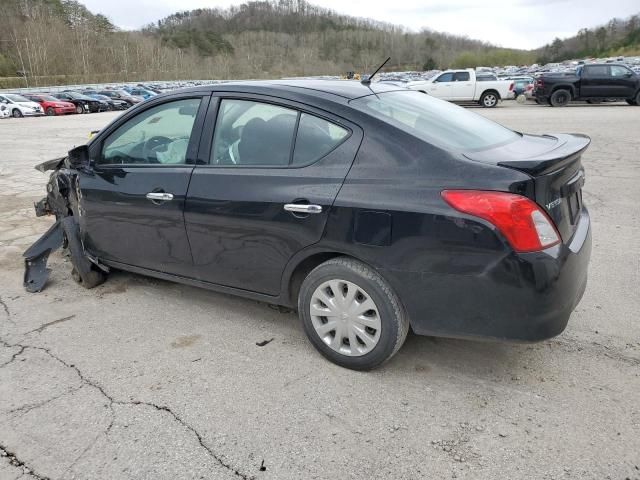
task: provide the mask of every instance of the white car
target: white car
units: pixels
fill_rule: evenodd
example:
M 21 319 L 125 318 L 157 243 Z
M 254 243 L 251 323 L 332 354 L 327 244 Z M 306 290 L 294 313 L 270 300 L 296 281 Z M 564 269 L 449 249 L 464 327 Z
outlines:
M 0 103 L 6 106 L 9 112 L 9 114 L 16 118 L 27 116 L 40 116 L 45 114 L 41 106 L 37 103 L 17 94 L 0 94 Z
M 6 105 L 2 103 L 0 103 L 0 119 L 9 118 L 10 116 L 9 110 L 8 109 Z
M 476 76 L 476 71 L 472 69 L 463 69 L 459 70 L 448 70 L 426 81 L 408 82 L 407 88 L 420 91 L 441 99 L 456 102 L 478 102 L 482 107 L 493 108 L 503 99 L 510 99 L 514 97 L 513 92 L 514 83 L 510 81 L 488 79 L 482 75 Z

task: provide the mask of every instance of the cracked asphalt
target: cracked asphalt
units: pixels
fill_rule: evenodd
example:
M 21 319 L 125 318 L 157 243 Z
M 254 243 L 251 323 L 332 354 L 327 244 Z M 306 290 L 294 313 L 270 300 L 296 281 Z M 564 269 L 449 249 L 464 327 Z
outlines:
M 256 302 L 125 273 L 115 273 L 100 287 L 86 291 L 71 281 L 69 261 L 59 254 L 52 255 L 50 284 L 40 295 L 23 291 L 21 252 L 51 225 L 51 219 L 35 217 L 31 204 L 43 196 L 46 176 L 32 169 L 34 164 L 61 155 L 116 116 L 110 113 L 54 118 L 0 120 L 0 479 L 322 479 L 326 478 L 593 479 L 640 479 L 640 298 L 638 287 L 640 279 L 640 108 L 617 104 L 554 108 L 509 103 L 493 110 L 474 110 L 515 129 L 534 133 L 579 132 L 589 134 L 594 141 L 583 159 L 588 175 L 583 197 L 592 214 L 594 245 L 588 288 L 566 331 L 555 339 L 532 345 L 499 344 L 411 336 L 399 354 L 382 368 L 368 374 L 344 370 L 322 359 L 307 342 L 295 315 Z

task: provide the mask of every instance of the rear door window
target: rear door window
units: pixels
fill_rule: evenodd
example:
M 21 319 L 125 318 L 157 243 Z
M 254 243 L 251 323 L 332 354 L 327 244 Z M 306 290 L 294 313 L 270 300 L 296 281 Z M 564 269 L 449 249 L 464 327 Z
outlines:
M 293 109 L 268 103 L 247 100 L 223 99 L 219 108 L 211 153 L 210 164 L 229 167 L 238 166 L 273 167 L 306 166 L 325 156 L 345 140 L 350 135 L 348 130 L 316 116 Z
M 470 77 L 470 76 L 469 72 L 456 72 L 454 75 L 454 81 L 469 81 Z
M 585 76 L 592 77 L 608 77 L 608 66 L 602 65 L 593 65 L 585 67 Z

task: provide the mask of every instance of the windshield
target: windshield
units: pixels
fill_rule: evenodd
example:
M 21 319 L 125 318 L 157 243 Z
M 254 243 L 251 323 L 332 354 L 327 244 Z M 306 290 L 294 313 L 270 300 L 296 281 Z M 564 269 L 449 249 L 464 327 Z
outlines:
M 486 149 L 496 145 L 506 143 L 520 138 L 517 133 L 466 109 L 445 101 L 434 98 L 424 93 L 412 91 L 396 91 L 365 96 L 353 100 L 349 103 L 355 108 L 371 115 L 427 142 L 437 146 L 459 150 L 473 150 Z
M 6 94 L 5 97 L 14 102 L 29 102 L 32 101 L 20 95 L 12 94 Z

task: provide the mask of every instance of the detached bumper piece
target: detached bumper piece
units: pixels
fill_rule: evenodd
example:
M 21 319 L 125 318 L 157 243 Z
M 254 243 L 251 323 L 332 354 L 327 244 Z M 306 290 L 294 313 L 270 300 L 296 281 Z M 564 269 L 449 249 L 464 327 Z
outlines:
M 48 256 L 63 245 L 66 238 L 73 267 L 72 275 L 75 281 L 86 288 L 92 288 L 104 282 L 106 269 L 92 262 L 85 253 L 80 238 L 78 225 L 73 217 L 69 216 L 59 220 L 38 240 L 24 252 L 25 261 L 24 288 L 31 293 L 36 293 L 42 291 L 48 279 L 50 271 L 47 267 Z
M 25 271 L 23 284 L 26 290 L 31 293 L 40 292 L 44 287 L 48 278 L 50 270 L 47 267 L 48 256 L 63 245 L 64 239 L 63 228 L 59 219 L 55 224 L 50 227 L 48 231 L 24 252 L 23 257 L 25 257 Z

